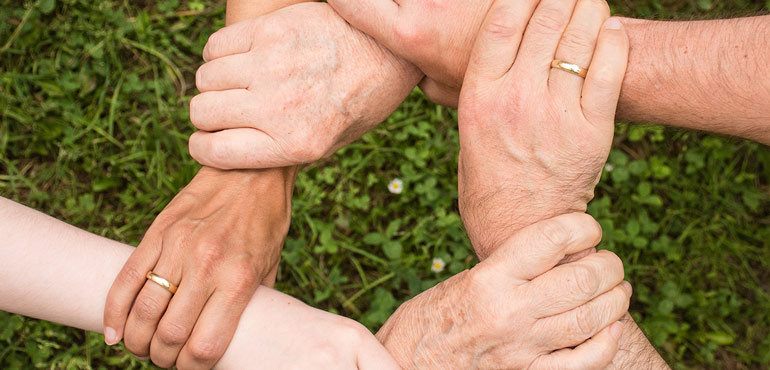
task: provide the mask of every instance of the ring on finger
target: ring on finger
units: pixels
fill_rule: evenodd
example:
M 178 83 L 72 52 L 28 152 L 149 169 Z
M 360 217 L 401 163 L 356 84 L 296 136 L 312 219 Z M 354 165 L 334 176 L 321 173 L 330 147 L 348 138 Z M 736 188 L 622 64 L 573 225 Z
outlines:
M 172 295 L 176 293 L 177 289 L 177 286 L 166 279 L 158 275 L 151 271 L 146 274 L 146 279 L 147 279 L 157 284 L 170 292 Z
M 581 67 L 576 64 L 572 63 L 562 60 L 552 60 L 551 67 L 556 68 L 576 75 L 585 78 L 587 74 L 588 69 Z

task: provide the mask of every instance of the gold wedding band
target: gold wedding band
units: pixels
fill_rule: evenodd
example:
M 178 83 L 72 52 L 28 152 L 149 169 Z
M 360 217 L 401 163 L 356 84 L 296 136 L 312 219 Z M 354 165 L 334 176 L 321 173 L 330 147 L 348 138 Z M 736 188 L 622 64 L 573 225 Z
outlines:
M 177 286 L 170 282 L 166 279 L 157 275 L 151 271 L 146 274 L 146 279 L 147 279 L 157 284 L 170 292 L 170 293 L 175 294 L 177 290 Z
M 556 68 L 574 74 L 583 78 L 585 78 L 588 70 L 573 63 L 568 62 L 561 60 L 554 60 L 551 64 L 551 68 Z

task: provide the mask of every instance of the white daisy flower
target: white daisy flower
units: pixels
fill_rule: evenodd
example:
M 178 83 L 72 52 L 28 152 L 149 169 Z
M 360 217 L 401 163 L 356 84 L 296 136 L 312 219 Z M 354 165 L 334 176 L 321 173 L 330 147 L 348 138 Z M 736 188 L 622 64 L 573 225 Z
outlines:
M 446 264 L 444 260 L 440 258 L 434 258 L 432 261 L 431 267 L 431 271 L 438 273 L 444 270 Z
M 403 190 L 403 181 L 397 178 L 391 181 L 388 185 L 388 189 L 391 193 L 396 194 L 400 194 Z
M 608 163 L 604 166 L 604 170 L 607 172 L 612 172 L 614 170 L 614 166 L 612 164 Z

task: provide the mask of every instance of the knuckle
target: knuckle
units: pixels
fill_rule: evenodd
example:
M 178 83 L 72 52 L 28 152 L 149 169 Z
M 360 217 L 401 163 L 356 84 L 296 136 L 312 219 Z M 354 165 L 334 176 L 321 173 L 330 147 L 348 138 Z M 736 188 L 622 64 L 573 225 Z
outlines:
M 127 263 L 122 270 L 123 279 L 132 282 L 141 281 L 145 280 L 145 273 L 141 270 L 133 263 Z
M 539 234 L 544 236 L 546 241 L 556 248 L 560 248 L 565 246 L 573 239 L 573 230 L 560 220 L 556 219 L 550 219 L 539 224 L 540 226 Z
M 309 163 L 320 159 L 325 155 L 326 148 L 317 136 L 309 132 L 308 132 L 303 141 L 305 143 L 309 143 L 306 145 L 294 145 L 291 151 L 292 156 L 294 160 L 303 163 Z
M 134 304 L 134 311 L 140 320 L 149 321 L 157 319 L 160 315 L 164 306 L 155 298 L 151 296 L 147 295 L 140 295 L 136 300 Z
M 605 250 L 599 251 L 599 255 L 604 257 L 606 262 L 604 263 L 606 264 L 605 268 L 615 272 L 621 277 L 624 276 L 624 266 L 622 261 L 615 253 Z
M 157 333 L 159 340 L 165 344 L 172 346 L 177 346 L 181 345 L 185 343 L 188 337 L 188 330 L 184 326 L 177 323 L 171 322 L 160 322 Z
M 537 29 L 536 33 L 561 34 L 564 26 L 570 17 L 565 14 L 565 10 L 563 9 L 551 6 L 538 10 L 531 19 L 529 27 L 534 27 Z
M 515 10 L 508 6 L 498 6 L 490 12 L 485 28 L 486 33 L 494 38 L 501 39 L 507 39 L 522 34 L 524 25 L 517 22 L 516 23 Z
M 597 324 L 595 319 L 596 313 L 585 305 L 580 307 L 576 311 L 575 320 L 575 324 L 577 329 L 580 336 L 586 338 L 594 334 L 597 328 Z
M 426 33 L 419 23 L 406 21 L 396 22 L 394 29 L 394 36 L 398 43 L 412 47 L 423 45 L 429 40 Z
M 584 264 L 575 264 L 574 266 L 570 266 L 572 271 L 571 278 L 576 290 L 584 297 L 591 297 L 595 294 L 599 287 L 599 282 L 596 276 L 594 269 Z
M 568 52 L 573 53 L 580 51 L 589 50 L 593 50 L 593 46 L 596 38 L 584 32 L 579 32 L 568 32 L 563 35 L 560 46 L 568 50 Z
M 224 348 L 218 341 L 206 340 L 195 340 L 188 344 L 189 348 L 188 347 L 189 354 L 195 361 L 205 363 L 215 362 L 224 352 Z

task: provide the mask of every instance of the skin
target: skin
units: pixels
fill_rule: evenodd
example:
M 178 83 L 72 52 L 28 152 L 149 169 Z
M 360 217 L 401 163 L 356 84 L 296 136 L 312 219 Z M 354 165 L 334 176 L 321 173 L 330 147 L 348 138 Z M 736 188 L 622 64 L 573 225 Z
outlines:
M 517 233 L 488 260 L 425 292 L 448 311 L 467 311 L 469 320 L 447 334 L 468 339 L 477 338 L 490 346 L 484 360 L 503 358 L 508 362 L 495 362 L 496 366 L 540 368 L 565 368 L 563 364 L 580 364 L 591 368 L 604 366 L 615 354 L 623 326 L 613 322 L 627 308 L 631 291 L 630 284 L 622 282 L 623 266 L 616 256 L 608 252 L 596 253 L 572 263 L 552 268 L 568 253 L 578 253 L 595 245 L 601 237 L 599 225 L 587 214 L 568 214 L 536 224 Z M 5 237 L 0 253 L 0 309 L 96 332 L 103 330 L 101 316 L 109 285 L 134 248 L 81 230 L 6 199 L 0 197 L 0 231 Z M 309 307 L 295 299 L 262 285 L 250 299 L 238 325 L 233 339 L 215 369 L 253 369 L 257 358 L 259 368 L 304 369 L 394 369 L 411 366 L 409 362 L 396 362 L 368 330 L 354 321 Z M 485 300 L 470 300 L 449 285 L 470 288 Z M 435 306 L 423 306 L 433 313 L 423 316 L 442 322 L 453 316 L 435 310 Z M 537 253 L 516 246 L 524 243 L 541 245 Z M 453 359 L 460 353 L 447 347 L 441 358 Z M 594 328 L 609 326 L 584 341 L 583 337 Z M 472 354 L 475 345 L 464 344 L 462 350 Z M 394 339 L 398 334 L 391 330 L 388 336 Z
M 703 130 L 749 138 L 766 144 L 770 143 L 770 106 L 766 103 L 770 97 L 770 80 L 757 78 L 770 60 L 770 54 L 763 45 L 767 45 L 770 16 L 726 20 L 667 22 L 621 19 L 629 36 L 630 49 L 628 67 L 622 86 L 616 117 L 626 120 L 658 122 L 674 126 Z M 354 1 L 346 0 L 329 0 L 330 4 L 351 23 L 374 37 L 390 49 L 419 66 L 428 76 L 420 86 L 435 102 L 455 106 L 458 102 L 458 92 L 463 83 L 473 41 L 492 0 L 469 3 L 450 0 L 429 1 L 411 0 L 395 1 L 387 0 Z M 621 340 L 621 349 L 613 364 L 614 368 L 650 369 L 667 367 L 631 318 L 626 315 L 624 336 Z M 500 218 L 527 219 L 526 206 L 518 212 L 507 205 L 520 199 L 521 189 L 510 188 L 508 195 L 484 199 L 490 209 L 499 210 L 494 214 Z M 560 191 L 540 197 L 541 211 L 559 213 L 559 207 L 551 209 L 549 203 L 554 198 L 560 198 Z M 530 188 L 549 188 L 552 178 L 547 182 L 530 184 Z M 574 37 L 566 40 L 573 43 L 585 42 L 587 37 Z M 487 251 L 477 250 L 482 255 Z
M 241 124 L 232 126 L 233 119 L 231 117 L 242 119 L 244 123 L 253 125 L 271 121 L 258 115 L 264 115 L 269 118 L 275 115 L 268 107 L 265 113 L 265 109 L 255 110 L 248 107 L 259 101 L 247 99 L 243 100 L 235 100 L 231 102 L 224 100 L 219 101 L 212 99 L 199 99 L 198 104 L 193 104 L 193 106 L 197 105 L 199 109 L 210 112 L 216 110 L 218 116 L 224 117 L 220 121 L 231 122 L 211 127 L 207 127 L 205 122 L 210 121 L 218 121 L 215 119 L 201 119 L 193 118 L 193 122 L 198 122 L 199 127 L 211 129 L 223 130 L 215 133 L 211 132 L 204 132 L 198 135 L 208 137 L 219 137 L 224 138 L 217 144 L 198 145 L 200 143 L 191 142 L 191 151 L 200 162 L 211 164 L 216 163 L 227 168 L 247 165 L 262 156 L 268 161 L 273 161 L 277 158 L 286 158 L 286 153 L 279 147 L 277 151 L 270 152 L 266 155 L 265 153 L 251 153 L 257 148 L 265 147 L 265 145 L 258 146 L 242 145 L 244 143 L 239 140 L 226 140 L 228 131 L 239 132 L 245 132 Z M 220 31 L 220 37 L 216 37 L 212 38 L 206 48 L 208 56 L 212 57 L 220 55 L 218 52 L 212 52 L 212 50 L 223 50 L 234 49 L 241 52 L 238 59 L 232 62 L 225 62 L 217 63 L 217 59 L 207 58 L 209 67 L 205 66 L 201 68 L 205 74 L 219 76 L 219 78 L 210 78 L 220 82 L 219 90 L 240 89 L 253 85 L 259 86 L 265 83 L 254 83 L 247 79 L 235 79 L 227 76 L 237 76 L 241 75 L 240 71 L 244 69 L 249 70 L 249 64 L 266 58 L 256 58 L 247 54 L 255 54 L 258 52 L 264 52 L 263 47 L 255 51 L 251 45 L 255 43 L 259 44 L 260 40 L 264 39 L 263 33 L 266 32 L 261 26 L 265 24 L 269 25 L 266 29 L 272 28 L 271 22 L 263 21 L 256 26 L 250 25 L 239 25 L 230 27 L 231 31 L 226 30 Z M 414 337 L 426 336 L 430 336 L 430 330 L 426 333 L 411 329 L 412 327 L 407 326 L 412 317 L 419 315 L 419 310 L 420 304 L 416 303 L 408 306 L 404 309 L 390 321 L 390 330 L 402 330 L 401 325 L 409 327 L 401 337 L 408 336 L 410 331 Z M 295 124 L 297 123 L 290 121 L 281 126 L 284 127 L 288 125 L 292 129 L 282 138 L 290 143 L 293 139 L 291 133 L 302 133 L 304 126 Z M 585 203 L 590 198 L 588 190 L 583 193 L 576 196 L 577 199 L 572 201 L 568 206 L 574 206 L 580 203 Z M 288 77 L 296 76 L 307 77 L 302 71 L 295 68 L 296 64 L 290 63 Z M 605 157 L 593 162 L 599 170 L 605 158 L 607 149 L 602 149 L 597 152 L 591 153 L 599 157 L 603 156 Z M 511 225 L 502 225 L 499 230 L 491 229 L 491 234 L 498 235 L 502 235 L 512 230 Z M 581 185 L 588 184 L 592 188 L 595 183 L 596 178 L 583 176 L 578 176 L 584 178 Z M 523 226 L 524 220 L 514 218 L 513 227 L 519 227 Z M 255 128 L 263 132 L 267 132 L 272 127 L 252 126 L 251 129 Z M 418 297 L 417 302 L 423 301 L 430 302 L 433 298 L 429 296 Z M 354 81 L 367 81 L 367 79 L 359 79 L 358 75 L 347 76 Z M 540 207 L 540 216 L 549 210 L 545 207 Z M 287 79 L 283 82 L 291 87 L 293 83 L 291 79 Z M 233 60 L 232 54 L 222 53 L 227 58 Z M 329 70 L 326 74 L 331 75 L 333 82 L 334 70 Z M 264 80 L 264 77 L 257 75 L 256 79 L 251 79 L 258 81 Z M 311 106 L 322 111 L 323 111 L 323 105 Z M 271 138 L 276 137 L 275 132 L 271 135 L 263 135 Z M 392 74 L 393 79 L 398 80 L 398 74 Z M 568 181 L 561 184 L 562 186 L 566 186 L 571 183 Z M 374 75 L 373 78 L 378 81 L 380 76 Z M 316 96 L 328 96 L 331 94 L 319 94 Z M 228 153 L 225 157 L 216 153 Z M 222 160 L 227 160 L 228 164 L 221 164 Z M 556 200 L 551 204 L 558 204 L 560 200 Z M 199 72 L 198 77 L 200 78 L 204 73 Z M 300 95 L 301 100 L 305 98 L 305 95 Z M 306 159 L 315 159 L 312 155 Z M 208 94 L 205 90 L 201 96 Z M 443 293 L 447 295 L 454 292 L 450 292 Z M 285 118 L 277 117 L 280 121 Z M 245 92 L 250 93 L 248 87 Z M 614 108 L 614 101 L 610 108 Z M 414 350 L 415 347 L 406 346 Z M 270 165 L 275 165 L 275 162 L 271 162 Z M 575 118 L 571 116 L 562 118 Z M 215 150 L 209 150 L 212 148 L 218 148 Z M 426 304 L 421 307 L 429 306 L 430 305 Z M 288 58 L 277 58 L 282 60 Z M 275 105 L 270 103 L 269 107 Z M 241 108 L 231 109 L 234 107 L 239 107 Z M 479 248 L 490 248 L 492 246 Z M 395 336 L 391 338 L 397 338 L 400 336 Z M 617 97 L 613 100 L 617 102 Z M 522 163 L 527 162 L 522 159 Z M 442 340 L 447 340 L 447 338 L 442 338 Z M 385 341 L 387 346 L 389 341 Z M 284 105 L 278 104 L 279 107 Z
M 96 332 L 103 332 L 102 314 L 111 281 L 118 273 L 135 248 L 86 232 L 4 198 L 0 198 L 0 232 L 5 236 L 0 250 L 0 310 L 16 313 Z M 234 336 L 215 369 L 241 369 L 254 368 L 256 358 L 260 367 L 270 369 L 371 369 L 394 370 L 399 368 L 384 348 L 366 328 L 352 320 L 315 309 L 291 297 L 262 285 L 249 299 L 244 313 L 240 316 Z M 179 363 L 178 368 L 183 370 L 191 367 Z
M 296 167 L 243 171 L 225 171 L 204 167 L 161 213 L 147 232 L 145 237 L 118 274 L 107 296 L 104 314 L 105 342 L 111 346 L 123 339 L 127 348 L 138 357 L 151 357 L 158 366 L 169 367 L 176 363 L 180 368 L 209 368 L 220 359 L 234 334 L 240 317 L 251 297 L 261 283 L 271 287 L 275 280 L 281 248 L 290 223 L 291 197 L 297 172 Z M 255 17 L 295 3 L 299 0 L 272 0 L 259 2 L 233 1 L 228 3 L 227 22 L 235 22 Z M 144 278 L 147 271 L 154 271 L 180 288 L 174 295 Z
M 747 138 L 770 145 L 770 106 L 766 103 L 770 97 L 770 80 L 761 77 L 770 61 L 770 51 L 765 47 L 770 41 L 770 16 L 723 20 L 666 22 L 621 18 L 629 35 L 630 47 L 629 63 L 617 111 L 618 119 L 643 122 L 654 122 L 679 127 L 709 131 Z M 393 52 L 418 66 L 429 77 L 420 85 L 427 95 L 440 104 L 456 106 L 474 41 L 493 0 L 468 1 L 456 0 L 328 0 L 330 4 L 352 25 L 370 35 Z M 533 5 L 537 0 L 526 0 Z
M 338 149 L 356 139 L 387 118 L 407 96 L 419 79 L 418 70 L 381 47 L 369 37 L 351 27 L 326 4 L 308 3 L 292 6 L 256 19 L 237 23 L 212 34 L 204 50 L 205 64 L 197 70 L 196 81 L 201 93 L 191 100 L 191 121 L 199 130 L 190 137 L 190 154 L 201 163 L 221 168 L 254 168 L 282 166 L 288 163 L 307 163 L 332 154 Z
M 168 367 L 176 363 L 189 368 L 210 368 L 223 353 L 233 335 L 240 315 L 248 303 L 249 298 L 261 283 L 272 287 L 277 270 L 281 246 L 289 227 L 291 194 L 296 170 L 270 170 L 226 171 L 204 167 L 156 218 L 137 249 L 128 259 L 113 283 L 105 305 L 105 328 L 105 341 L 113 345 L 122 337 L 127 348 L 137 356 L 144 357 L 150 355 L 158 365 Z M 152 271 L 180 287 L 174 296 L 158 285 L 145 279 L 146 271 Z
M 483 62 L 472 56 L 461 94 L 458 119 L 460 132 L 459 203 L 465 226 L 480 258 L 495 250 L 500 240 L 525 225 L 565 212 L 584 211 L 593 194 L 612 143 L 614 117 L 628 58 L 628 40 L 618 19 L 605 22 L 610 14 L 605 3 L 585 0 L 574 1 L 544 0 L 539 3 L 531 19 L 520 14 L 530 11 L 526 3 L 495 2 L 478 36 L 478 44 L 492 38 L 497 49 L 489 61 L 514 60 L 512 67 Z M 613 362 L 613 367 L 639 368 L 650 365 L 656 368 L 668 368 L 631 319 L 627 316 L 623 349 Z M 585 79 L 549 66 L 554 58 L 591 66 Z M 518 31 L 527 19 L 529 23 L 523 35 Z M 510 103 L 500 105 L 500 99 Z

